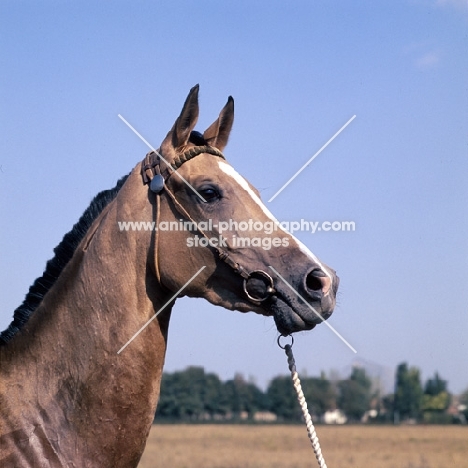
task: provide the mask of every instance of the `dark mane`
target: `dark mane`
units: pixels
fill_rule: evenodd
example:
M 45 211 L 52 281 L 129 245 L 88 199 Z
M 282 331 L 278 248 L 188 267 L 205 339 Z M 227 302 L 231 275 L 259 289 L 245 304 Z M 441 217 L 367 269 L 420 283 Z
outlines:
M 66 233 L 59 245 L 54 250 L 54 257 L 47 262 L 43 275 L 35 280 L 21 305 L 15 310 L 13 320 L 6 330 L 0 333 L 0 345 L 6 344 L 22 327 L 37 308 L 45 295 L 53 286 L 63 270 L 72 257 L 77 247 L 94 221 L 102 211 L 116 196 L 128 177 L 128 175 L 121 178 L 113 189 L 105 190 L 97 194 L 79 220 L 67 234 Z

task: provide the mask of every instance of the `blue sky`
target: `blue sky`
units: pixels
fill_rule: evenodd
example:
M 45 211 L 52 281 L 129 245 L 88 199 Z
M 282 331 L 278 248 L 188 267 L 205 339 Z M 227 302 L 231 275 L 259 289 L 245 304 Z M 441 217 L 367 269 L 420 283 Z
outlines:
M 310 376 L 333 369 L 345 375 L 354 359 L 378 365 L 388 375 L 402 360 L 420 368 L 425 379 L 438 370 L 454 393 L 468 388 L 468 315 L 468 216 L 468 8 L 465 1 L 403 0 L 396 1 L 250 2 L 181 1 L 135 2 L 4 1 L 1 5 L 0 156 L 1 223 L 0 256 L 0 326 L 4 328 L 64 234 L 70 229 L 98 191 L 111 187 L 144 156 L 147 147 L 116 117 L 120 113 L 157 147 L 176 119 L 190 87 L 200 82 L 200 131 L 214 120 L 230 94 L 236 101 L 236 119 L 226 155 L 233 166 L 259 189 L 265 202 L 354 114 L 358 117 L 268 206 L 279 220 L 355 221 L 356 232 L 301 233 L 297 236 L 318 256 L 337 271 L 341 279 L 338 307 L 329 322 L 358 350 L 357 357 L 324 326 L 296 337 L 295 351 L 298 369 Z M 176 304 L 171 321 L 166 370 L 182 369 L 189 365 L 201 365 L 227 379 L 238 371 L 264 385 L 271 377 L 288 372 L 283 353 L 276 347 L 276 332 L 272 319 L 226 311 L 199 300 L 183 299 Z

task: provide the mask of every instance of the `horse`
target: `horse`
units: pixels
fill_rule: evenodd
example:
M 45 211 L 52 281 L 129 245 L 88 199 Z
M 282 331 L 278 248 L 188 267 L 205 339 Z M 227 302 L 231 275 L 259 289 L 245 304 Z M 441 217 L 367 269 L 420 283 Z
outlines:
M 338 281 L 335 271 L 322 262 L 294 236 L 282 229 L 260 198 L 259 192 L 226 161 L 223 151 L 228 141 L 234 118 L 234 100 L 230 97 L 217 118 L 202 134 L 194 130 L 199 112 L 198 85 L 190 90 L 180 114 L 158 150 L 153 150 L 110 190 L 99 193 L 79 220 L 54 251 L 55 256 L 47 263 L 43 276 L 34 282 L 8 328 L 0 334 L 0 467 L 11 467 L 136 467 L 143 452 L 157 406 L 172 308 L 177 298 L 184 296 L 202 298 L 226 309 L 272 316 L 280 334 L 285 335 L 312 328 L 330 316 L 335 306 Z M 121 229 L 122 222 L 141 221 L 154 223 L 154 229 Z M 257 229 L 258 223 L 275 223 L 277 240 Z M 231 231 L 225 236 L 217 235 L 227 222 Z M 145 324 L 149 325 L 129 343 L 129 339 Z M 174 226 L 172 230 L 157 228 L 164 223 Z M 187 223 L 192 229 L 174 229 Z M 266 248 L 268 238 L 272 248 Z

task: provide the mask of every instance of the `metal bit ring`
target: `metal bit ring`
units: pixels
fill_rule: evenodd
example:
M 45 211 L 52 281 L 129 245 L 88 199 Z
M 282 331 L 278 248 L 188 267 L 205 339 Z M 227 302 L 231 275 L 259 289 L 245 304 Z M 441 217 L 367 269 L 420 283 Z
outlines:
M 243 286 L 244 291 L 246 295 L 249 300 L 255 303 L 261 303 L 271 297 L 276 292 L 274 288 L 274 281 L 272 277 L 267 273 L 261 270 L 256 270 L 251 272 L 250 271 L 248 278 L 244 279 Z M 254 276 L 256 276 L 266 280 L 266 288 L 265 295 L 260 297 L 255 297 L 251 295 L 248 291 L 248 281 Z

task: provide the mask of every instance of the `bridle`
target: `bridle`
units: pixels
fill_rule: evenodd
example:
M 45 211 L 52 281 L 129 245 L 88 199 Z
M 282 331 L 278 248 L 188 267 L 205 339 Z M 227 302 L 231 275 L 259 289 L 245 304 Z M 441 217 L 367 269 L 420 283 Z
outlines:
M 196 146 L 190 148 L 181 154 L 176 156 L 172 162 L 170 163 L 163 157 L 160 150 L 148 152 L 141 164 L 141 173 L 144 185 L 148 184 L 150 189 L 156 195 L 154 250 L 156 274 L 160 282 L 160 275 L 157 256 L 160 203 L 159 198 L 161 194 L 166 194 L 171 200 L 177 211 L 195 226 L 199 233 L 209 241 L 208 235 L 199 227 L 199 223 L 195 222 L 185 208 L 181 205 L 167 185 L 167 182 L 171 175 L 186 162 L 201 154 L 209 154 L 224 159 L 225 158 L 222 152 L 216 148 L 208 145 Z M 219 258 L 225 263 L 237 274 L 243 278 L 243 289 L 246 296 L 250 301 L 257 305 L 265 301 L 276 293 L 274 286 L 274 280 L 269 274 L 262 270 L 257 270 L 249 271 L 239 263 L 232 259 L 228 251 L 220 247 L 215 247 L 208 241 L 208 246 L 215 251 Z M 265 293 L 259 296 L 249 290 L 249 283 L 253 280 L 259 280 L 265 283 Z

